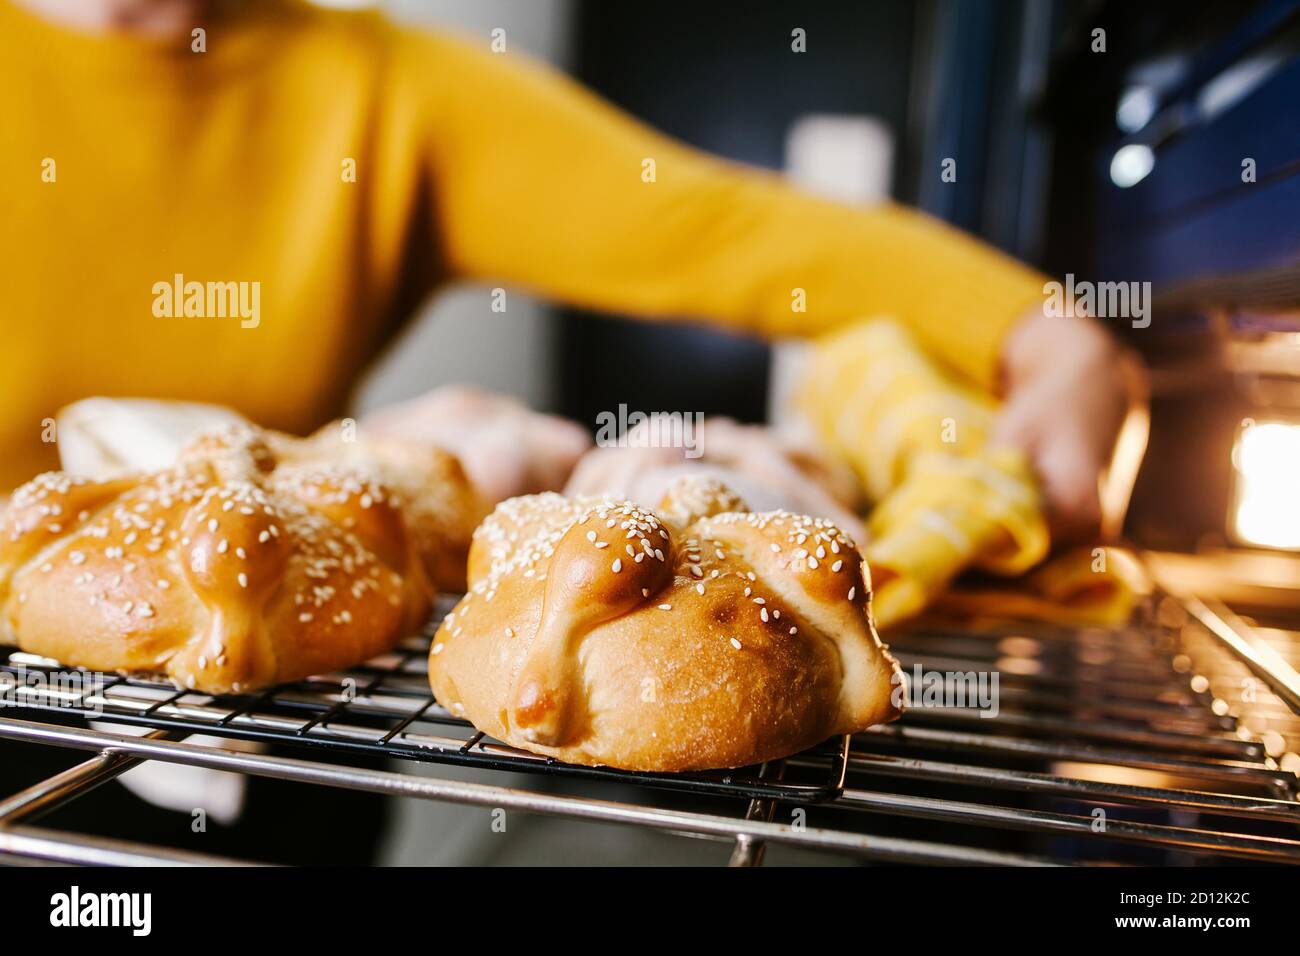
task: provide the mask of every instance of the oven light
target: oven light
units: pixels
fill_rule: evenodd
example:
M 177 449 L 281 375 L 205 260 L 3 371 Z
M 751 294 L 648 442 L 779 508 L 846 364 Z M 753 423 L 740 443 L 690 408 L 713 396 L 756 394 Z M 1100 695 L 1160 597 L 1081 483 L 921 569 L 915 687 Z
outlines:
M 1244 543 L 1287 550 L 1300 550 L 1300 424 L 1280 422 L 1257 422 L 1247 419 L 1243 424 L 1233 455 L 1235 470 L 1235 511 L 1233 525 L 1235 537 Z
M 1110 163 L 1110 175 L 1114 184 L 1121 188 L 1130 188 L 1148 176 L 1154 168 L 1155 156 L 1151 148 L 1144 144 L 1128 144 L 1117 150 Z

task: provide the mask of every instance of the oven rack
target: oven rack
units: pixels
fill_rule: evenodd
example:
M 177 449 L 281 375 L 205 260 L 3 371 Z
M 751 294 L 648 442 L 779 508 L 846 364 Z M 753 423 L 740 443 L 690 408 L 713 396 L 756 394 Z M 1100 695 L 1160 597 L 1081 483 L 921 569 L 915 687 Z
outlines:
M 93 690 L 70 694 L 36 681 L 17 720 L 0 708 L 0 738 L 93 752 L 86 762 L 7 799 L 0 798 L 0 860 L 212 863 L 212 857 L 50 831 L 31 825 L 35 819 L 149 759 L 329 786 L 649 828 L 730 843 L 733 865 L 758 865 L 772 843 L 884 862 L 974 864 L 1300 862 L 1300 723 L 1287 695 L 1300 687 L 1286 657 L 1227 609 L 1161 595 L 1123 627 L 1071 627 L 1007 621 L 925 621 L 891 640 L 918 702 L 901 721 L 763 767 L 723 773 L 659 775 L 575 767 L 519 751 L 479 734 L 430 698 L 426 681 L 427 633 L 362 667 L 246 696 L 216 698 L 141 677 L 101 675 Z M 567 786 L 503 786 L 348 765 L 349 756 L 378 753 L 409 761 L 566 778 Z M 981 716 L 978 707 L 928 706 L 914 680 L 929 673 L 998 675 L 997 716 Z M 0 673 L 56 671 L 54 662 L 0 649 Z M 291 746 L 293 757 L 186 739 L 193 734 Z

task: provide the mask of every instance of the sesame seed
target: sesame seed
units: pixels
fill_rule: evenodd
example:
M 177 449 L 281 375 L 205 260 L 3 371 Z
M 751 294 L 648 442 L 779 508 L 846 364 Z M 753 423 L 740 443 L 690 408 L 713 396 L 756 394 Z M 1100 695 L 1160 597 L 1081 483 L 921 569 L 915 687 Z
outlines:
M 705 588 L 703 583 L 697 583 L 696 588 L 697 593 L 701 595 L 705 594 Z
M 808 565 L 810 569 L 817 569 L 819 566 L 817 559 L 814 557 L 808 557 Z
M 240 572 L 237 576 L 238 583 L 241 588 L 248 588 L 248 578 L 246 573 Z
M 779 545 L 775 543 L 770 544 L 770 548 L 773 553 L 779 553 L 780 551 Z
M 593 543 L 597 540 L 597 536 L 595 531 L 588 531 L 586 535 L 588 541 Z
M 672 608 L 672 604 L 658 604 L 658 609 L 666 611 L 670 611 Z
M 433 655 L 437 655 L 441 653 L 444 648 L 444 644 L 440 642 L 433 645 L 431 652 Z
M 760 608 L 760 618 L 764 623 L 768 622 L 769 618 L 768 612 L 766 608 Z
M 622 567 L 622 563 L 621 558 L 616 558 L 611 566 L 611 570 L 615 573 L 619 573 Z
M 219 527 L 218 522 L 216 518 L 211 518 L 208 522 L 207 526 L 210 533 L 215 533 Z
M 733 637 L 730 640 L 731 645 L 737 650 L 742 649 L 742 644 L 737 638 Z
M 853 601 L 856 593 L 856 586 L 849 588 L 848 596 L 848 600 Z
M 792 626 L 789 630 L 789 635 L 793 635 L 797 634 L 797 627 Z
M 831 570 L 838 573 L 842 568 L 843 564 L 842 559 L 840 560 L 836 560 L 832 566 L 831 565 Z

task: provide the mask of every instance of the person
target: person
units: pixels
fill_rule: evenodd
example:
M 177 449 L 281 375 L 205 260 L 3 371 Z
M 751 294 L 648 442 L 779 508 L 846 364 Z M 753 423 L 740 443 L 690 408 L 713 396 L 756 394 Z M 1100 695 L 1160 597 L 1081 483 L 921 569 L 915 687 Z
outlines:
M 817 335 L 866 316 L 891 315 L 952 372 L 1004 401 L 995 439 L 1025 451 L 1035 468 L 1055 531 L 1065 537 L 1097 527 L 1098 483 L 1126 405 L 1117 345 L 1095 321 L 1045 315 L 1041 275 L 937 221 L 890 203 L 862 211 L 802 195 L 775 176 L 711 158 L 650 130 L 572 82 L 516 53 L 394 24 L 378 13 L 325 10 L 290 0 L 0 0 L 0 109 L 7 131 L 0 153 L 0 248 L 7 312 L 0 361 L 0 489 L 10 488 L 58 462 L 48 426 L 60 406 L 89 395 L 143 395 L 229 405 L 263 425 L 304 433 L 339 413 L 358 378 L 425 295 L 449 282 L 466 280 L 513 286 L 585 308 L 646 317 L 680 316 L 762 336 Z M 571 441 L 505 444 L 504 453 L 522 458 L 580 454 Z M 564 468 L 500 461 L 504 475 L 553 474 Z M 504 482 L 495 495 L 530 489 Z
M 419 300 L 442 283 L 464 279 L 516 285 L 564 302 L 627 314 L 686 316 L 759 335 L 814 334 L 863 316 L 888 314 L 907 324 L 933 354 L 1005 401 L 997 438 L 1024 449 L 1034 461 L 1058 532 L 1086 531 L 1097 523 L 1096 475 L 1109 454 L 1124 402 L 1116 345 L 1093 321 L 1044 316 L 1041 275 L 922 215 L 888 204 L 863 212 L 802 196 L 776 178 L 710 158 L 648 130 L 581 88 L 519 56 L 392 24 L 378 13 L 323 10 L 292 0 L 0 0 L 1 103 L 8 133 L 0 158 L 0 200 L 8 227 L 0 241 L 7 300 L 6 347 L 0 354 L 0 487 L 9 487 L 56 463 L 46 424 L 60 405 L 89 394 L 136 394 L 224 403 L 267 425 L 303 432 L 337 413 L 357 378 Z

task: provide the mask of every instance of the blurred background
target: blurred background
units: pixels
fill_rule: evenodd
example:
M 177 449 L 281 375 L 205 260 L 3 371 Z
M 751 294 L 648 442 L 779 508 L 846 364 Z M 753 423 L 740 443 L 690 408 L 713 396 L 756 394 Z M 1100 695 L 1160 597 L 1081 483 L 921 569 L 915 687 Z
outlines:
M 1114 327 L 1144 354 L 1153 371 L 1151 435 L 1127 520 L 1127 535 L 1199 591 L 1255 609 L 1295 608 L 1300 521 L 1294 499 L 1300 484 L 1300 174 L 1300 5 L 1290 0 L 1236 3 L 932 0 L 805 4 L 750 0 L 741 5 L 662 0 L 651 5 L 581 0 L 394 0 L 383 5 L 400 19 L 484 37 L 502 26 L 512 45 L 567 71 L 642 119 L 688 142 L 734 159 L 786 171 L 809 188 L 861 204 L 888 195 L 951 221 L 1058 277 L 1152 282 L 1156 303 L 1150 328 Z M 473 380 L 590 424 L 603 408 L 688 409 L 762 421 L 778 363 L 767 346 L 698 330 L 602 320 L 512 299 L 510 322 L 491 321 L 482 291 L 458 290 L 433 300 L 359 395 L 364 408 L 416 393 L 440 381 Z M 436 861 L 441 853 L 510 854 L 494 862 L 540 861 L 573 850 L 562 825 L 509 841 L 491 841 L 480 822 L 458 829 L 455 814 L 477 821 L 479 812 L 425 805 L 405 808 L 389 853 L 394 862 Z M 669 354 L 680 375 L 669 383 L 603 371 L 601 359 L 632 349 L 648 358 Z M 651 835 L 610 832 L 610 843 L 584 849 L 596 858 L 628 859 L 622 840 L 658 840 Z M 943 183 L 937 172 L 948 157 L 961 163 L 957 183 Z M 808 53 L 791 56 L 791 34 L 804 29 Z
M 805 5 L 756 0 L 737 6 L 665 0 L 650 7 L 574 0 L 393 0 L 385 5 L 399 18 L 483 37 L 502 26 L 513 45 L 574 75 L 635 115 L 676 137 L 729 158 L 789 172 L 805 186 L 855 203 L 890 195 L 961 226 L 1057 277 L 1153 282 L 1157 305 L 1150 329 L 1113 326 L 1145 355 L 1155 372 L 1151 445 L 1134 496 L 1128 527 L 1143 543 L 1177 552 L 1247 543 L 1300 547 L 1300 526 L 1278 514 L 1242 535 L 1233 510 L 1246 488 L 1239 467 L 1243 423 L 1291 423 L 1300 404 L 1296 258 L 1300 251 L 1298 4 L 1287 0 L 1241 3 L 927 0 Z M 707 331 L 604 320 L 512 299 L 510 322 L 489 314 L 481 291 L 461 289 L 437 297 L 369 381 L 359 400 L 368 408 L 447 380 L 473 380 L 591 424 L 604 408 L 685 409 L 763 420 L 773 365 L 768 346 Z M 1300 431 L 1255 430 L 1251 447 L 1294 476 Z M 601 358 L 630 349 L 649 358 L 671 354 L 677 380 L 661 381 Z M 961 161 L 957 182 L 943 182 L 936 172 L 947 157 Z M 805 30 L 808 53 L 790 55 L 794 29 Z

